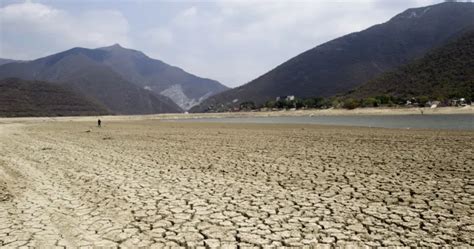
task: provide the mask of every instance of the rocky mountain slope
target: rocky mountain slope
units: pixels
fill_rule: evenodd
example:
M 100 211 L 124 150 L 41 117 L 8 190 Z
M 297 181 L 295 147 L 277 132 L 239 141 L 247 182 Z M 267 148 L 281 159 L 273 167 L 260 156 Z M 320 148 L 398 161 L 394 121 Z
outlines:
M 320 45 L 301 54 L 280 65 L 274 69 L 247 84 L 211 97 L 190 111 L 196 112 L 225 110 L 232 106 L 236 106 L 245 101 L 252 101 L 259 105 L 277 96 L 292 95 L 299 97 L 330 96 L 348 91 L 378 76 L 383 73 L 421 57 L 430 50 L 440 46 L 452 39 L 460 36 L 468 29 L 474 25 L 474 3 L 443 3 L 431 6 L 406 10 L 385 23 L 371 27 L 363 31 L 347 35 Z
M 422 58 L 391 72 L 384 73 L 379 77 L 365 84 L 351 92 L 346 96 L 356 98 L 363 98 L 384 95 L 407 98 L 425 96 L 431 99 L 437 99 L 441 100 L 462 97 L 472 99 L 474 98 L 474 32 L 469 32 L 464 36 L 440 48 L 434 50 Z
M 197 104 L 201 103 L 204 99 L 228 89 L 227 87 L 214 80 L 199 77 L 186 72 L 180 68 L 169 65 L 159 60 L 153 59 L 138 51 L 124 48 L 117 44 L 116 45 L 97 49 L 106 52 L 104 56 L 96 60 L 101 63 L 107 65 L 128 81 L 159 94 L 169 97 L 178 105 L 185 110 L 186 110 Z
M 125 79 L 109 67 L 99 61 L 107 56 L 107 51 L 81 48 L 74 48 L 63 52 L 31 61 L 18 63 L 10 63 L 0 66 L 0 79 L 11 77 L 15 77 L 27 80 L 38 80 L 59 83 L 69 86 L 81 94 L 92 98 L 106 107 L 111 112 L 115 114 L 145 114 L 179 112 L 183 110 L 167 97 L 160 95 L 154 93 L 130 82 Z

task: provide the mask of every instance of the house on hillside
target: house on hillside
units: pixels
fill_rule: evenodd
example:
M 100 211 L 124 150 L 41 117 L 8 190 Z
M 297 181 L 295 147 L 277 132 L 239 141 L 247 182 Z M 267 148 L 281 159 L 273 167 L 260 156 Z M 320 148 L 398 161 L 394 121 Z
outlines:
M 276 101 L 284 100 L 288 101 L 292 101 L 295 100 L 295 96 L 293 95 L 290 95 L 286 96 L 280 96 L 276 97 Z
M 407 100 L 405 104 L 407 106 L 418 106 L 417 100 L 414 98 L 410 98 L 412 99 Z
M 440 101 L 428 101 L 426 105 L 433 109 L 438 107 L 441 103 Z
M 451 101 L 451 105 L 454 106 L 466 106 L 467 104 L 466 100 L 464 99 L 466 98 L 461 98 L 457 99 L 452 99 Z

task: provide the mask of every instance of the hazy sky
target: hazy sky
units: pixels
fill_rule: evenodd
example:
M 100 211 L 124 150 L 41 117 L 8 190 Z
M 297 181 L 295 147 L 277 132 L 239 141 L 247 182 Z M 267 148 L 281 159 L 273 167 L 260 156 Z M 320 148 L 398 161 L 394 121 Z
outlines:
M 241 85 L 259 76 L 290 58 L 315 46 L 345 34 L 362 30 L 376 24 L 385 22 L 398 13 L 408 8 L 418 7 L 443 2 L 439 0 L 357 0 L 335 1 L 326 0 L 298 1 L 259 0 L 231 1 L 189 1 L 115 0 L 60 0 L 28 1 L 0 0 L 0 57 L 14 59 L 33 59 L 79 46 L 93 48 L 120 43 L 122 46 L 142 51 L 151 57 L 182 68 L 187 71 L 203 77 L 215 79 L 231 87 Z

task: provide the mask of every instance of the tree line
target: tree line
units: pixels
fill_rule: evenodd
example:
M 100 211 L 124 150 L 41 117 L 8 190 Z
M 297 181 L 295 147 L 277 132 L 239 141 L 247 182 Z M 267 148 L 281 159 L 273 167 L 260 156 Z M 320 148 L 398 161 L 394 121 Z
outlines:
M 359 99 L 355 98 L 335 97 L 325 98 L 321 97 L 301 98 L 296 98 L 293 100 L 280 99 L 282 100 L 268 100 L 262 105 L 257 105 L 251 101 L 247 101 L 240 104 L 239 110 L 255 110 L 264 108 L 271 109 L 319 109 L 338 108 L 353 109 L 363 107 L 388 107 L 407 106 L 424 107 L 436 101 L 441 106 L 445 106 L 450 105 L 450 99 L 433 99 L 427 96 L 422 96 L 410 98 L 406 98 L 387 95 L 380 95 L 380 96 L 361 98 Z

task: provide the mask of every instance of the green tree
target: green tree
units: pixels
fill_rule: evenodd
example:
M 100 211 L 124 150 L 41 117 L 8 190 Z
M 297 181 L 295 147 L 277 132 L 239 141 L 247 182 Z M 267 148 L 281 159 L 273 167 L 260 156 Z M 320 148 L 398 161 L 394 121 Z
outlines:
M 358 100 L 351 98 L 347 99 L 343 102 L 343 107 L 347 109 L 354 109 L 360 106 L 360 102 Z
M 390 99 L 391 101 L 391 96 L 387 95 L 383 95 L 379 96 L 376 96 L 375 99 L 376 99 L 381 103 L 379 104 L 385 105 L 389 104 Z
M 303 106 L 307 108 L 315 108 L 316 104 L 315 100 L 313 99 L 315 98 L 306 98 L 308 99 L 304 99 L 303 102 Z
M 333 98 L 329 99 L 326 103 L 327 103 L 327 107 L 332 107 L 337 108 L 341 106 L 342 105 L 343 107 L 343 101 L 341 104 L 341 100 L 340 100 L 337 98 Z
M 324 105 L 326 104 L 326 99 L 321 97 L 317 97 L 313 98 L 315 103 L 314 107 L 316 108 L 320 108 Z
M 264 105 L 265 107 L 270 108 L 275 108 L 276 104 L 277 103 L 273 100 L 268 100 Z
M 277 102 L 276 100 L 275 106 L 276 108 L 281 109 L 286 108 L 287 105 L 286 102 L 287 101 L 279 100 Z
M 247 101 L 240 104 L 240 109 L 245 110 L 252 110 L 256 109 L 256 106 L 254 102 L 250 101 Z
M 294 108 L 299 109 L 303 108 L 305 106 L 303 100 L 299 98 L 296 98 L 293 102 L 293 104 Z
M 418 100 L 417 98 L 420 107 L 424 107 L 429 100 L 429 97 L 425 96 L 420 96 L 419 98 L 418 96 Z
M 377 107 L 379 106 L 381 102 L 375 98 L 371 97 L 369 97 L 364 99 L 363 98 L 361 105 L 363 107 Z

